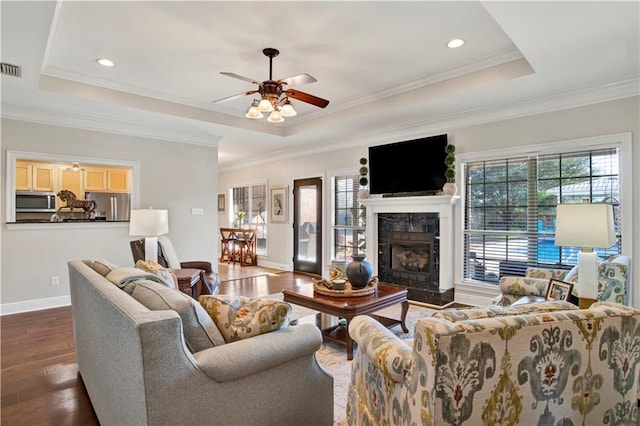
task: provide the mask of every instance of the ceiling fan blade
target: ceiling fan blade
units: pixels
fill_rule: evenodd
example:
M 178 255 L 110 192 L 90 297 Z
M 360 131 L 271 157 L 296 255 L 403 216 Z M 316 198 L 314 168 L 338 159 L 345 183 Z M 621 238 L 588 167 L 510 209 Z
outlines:
M 249 95 L 259 92 L 256 90 L 252 90 L 254 91 L 250 91 L 244 92 L 230 96 L 212 101 L 212 103 L 223 102 L 232 100 L 238 98 L 248 95 Z
M 238 79 L 249 82 L 254 84 L 259 85 L 262 83 L 256 80 L 233 73 L 229 72 L 219 72 L 223 75 Z
M 310 75 L 305 73 L 297 75 L 278 80 L 278 83 L 284 83 L 290 86 L 297 86 L 312 83 L 317 81 L 317 79 Z
M 308 103 L 321 108 L 325 108 L 329 103 L 329 101 L 310 94 L 293 89 L 287 89 L 285 92 L 288 97 L 302 102 Z

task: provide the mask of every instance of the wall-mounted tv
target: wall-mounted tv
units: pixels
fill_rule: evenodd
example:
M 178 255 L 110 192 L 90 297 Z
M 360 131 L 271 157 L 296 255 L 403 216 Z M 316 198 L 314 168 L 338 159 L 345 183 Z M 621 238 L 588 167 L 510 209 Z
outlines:
M 369 147 L 369 189 L 371 194 L 402 195 L 435 194 L 440 191 L 446 182 L 445 148 L 447 144 L 447 134 L 388 144 Z

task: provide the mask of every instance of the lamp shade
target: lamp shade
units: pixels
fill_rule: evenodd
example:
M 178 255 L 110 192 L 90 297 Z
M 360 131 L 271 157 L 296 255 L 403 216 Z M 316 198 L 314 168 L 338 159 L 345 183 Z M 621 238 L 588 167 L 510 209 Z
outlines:
M 259 119 L 263 118 L 263 114 L 260 112 L 256 106 L 251 106 L 245 115 L 245 117 L 252 119 Z
M 131 236 L 150 236 L 154 237 L 168 233 L 168 210 L 144 209 L 139 209 L 137 210 L 131 210 L 130 223 L 130 228 L 129 232 Z
M 257 109 L 261 112 L 269 112 L 274 111 L 274 108 L 270 100 L 266 99 L 262 99 L 259 103 Z
M 561 204 L 557 206 L 555 241 L 555 246 L 568 246 L 586 248 L 610 248 L 615 242 L 616 238 L 615 234 L 613 208 L 611 204 Z

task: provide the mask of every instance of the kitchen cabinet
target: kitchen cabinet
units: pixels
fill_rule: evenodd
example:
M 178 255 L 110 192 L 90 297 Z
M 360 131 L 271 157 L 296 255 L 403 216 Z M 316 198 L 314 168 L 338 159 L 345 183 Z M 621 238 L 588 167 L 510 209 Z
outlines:
M 54 164 L 47 163 L 17 160 L 15 170 L 15 187 L 16 191 L 43 192 L 55 192 L 55 183 L 56 169 Z
M 113 192 L 130 192 L 130 170 L 123 168 L 111 168 L 107 170 L 107 187 L 108 191 Z
M 15 170 L 15 191 L 32 191 L 32 164 L 22 161 L 16 161 Z
M 74 193 L 79 200 L 84 198 L 83 172 L 79 171 L 67 170 L 67 166 L 58 166 L 58 190 L 68 190 Z M 67 204 L 61 201 L 59 197 L 56 197 L 56 209 Z
M 126 193 L 130 192 L 130 169 L 126 168 L 98 167 L 89 167 L 85 169 L 84 176 L 84 191 L 89 192 L 122 192 Z
M 87 167 L 84 171 L 84 191 L 107 191 L 107 176 L 106 169 L 102 168 Z

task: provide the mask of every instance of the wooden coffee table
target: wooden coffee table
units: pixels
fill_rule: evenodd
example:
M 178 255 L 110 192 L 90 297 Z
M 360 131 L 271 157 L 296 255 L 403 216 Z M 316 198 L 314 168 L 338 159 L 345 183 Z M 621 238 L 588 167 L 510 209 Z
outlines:
M 357 297 L 337 297 L 322 295 L 314 292 L 312 284 L 293 290 L 283 290 L 284 301 L 298 305 L 327 314 L 346 319 L 346 326 L 337 325 L 322 330 L 323 337 L 330 340 L 346 344 L 348 361 L 353 359 L 353 341 L 348 332 L 349 323 L 354 316 L 369 314 L 396 304 L 401 303 L 401 319 L 388 318 L 375 315 L 371 315 L 387 328 L 399 324 L 404 332 L 408 332 L 405 322 L 409 306 L 407 298 L 407 290 L 402 288 L 379 283 L 375 294 Z

